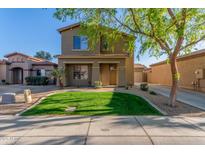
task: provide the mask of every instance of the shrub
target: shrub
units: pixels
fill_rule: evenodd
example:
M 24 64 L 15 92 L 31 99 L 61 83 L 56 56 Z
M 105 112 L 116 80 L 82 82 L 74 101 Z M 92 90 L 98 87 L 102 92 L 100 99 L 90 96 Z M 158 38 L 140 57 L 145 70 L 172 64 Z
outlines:
M 25 78 L 27 85 L 48 85 L 49 82 L 49 78 L 47 77 L 35 76 L 37 77 L 27 77 Z
M 153 91 L 149 91 L 150 94 L 153 95 L 157 95 L 157 93 Z
M 102 82 L 100 81 L 95 81 L 95 86 L 94 84 L 95 88 L 101 88 L 102 86 Z
M 4 79 L 1 80 L 2 85 L 5 85 L 6 84 L 6 80 Z
M 58 79 L 60 87 L 63 88 L 64 85 L 63 84 L 62 80 L 63 76 L 65 73 L 65 68 L 63 67 L 55 69 L 51 72 L 51 74 L 54 78 Z
M 143 83 L 141 84 L 140 85 L 140 89 L 144 91 L 148 91 L 149 88 L 147 83 Z

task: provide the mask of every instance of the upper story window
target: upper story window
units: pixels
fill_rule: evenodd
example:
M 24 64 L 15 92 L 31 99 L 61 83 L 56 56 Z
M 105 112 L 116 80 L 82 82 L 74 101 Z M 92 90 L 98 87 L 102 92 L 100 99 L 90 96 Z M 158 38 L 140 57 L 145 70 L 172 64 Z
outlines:
M 76 50 L 88 50 L 88 38 L 85 36 L 73 36 L 73 49 Z
M 108 51 L 109 50 L 108 46 L 108 42 L 106 38 L 104 37 L 102 37 L 101 40 L 101 50 L 104 51 Z

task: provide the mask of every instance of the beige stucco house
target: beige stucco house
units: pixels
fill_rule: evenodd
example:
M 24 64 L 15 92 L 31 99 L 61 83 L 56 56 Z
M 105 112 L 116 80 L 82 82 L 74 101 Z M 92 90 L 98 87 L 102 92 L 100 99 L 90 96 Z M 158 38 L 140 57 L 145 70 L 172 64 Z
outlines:
M 103 39 L 97 44 L 94 51 L 89 51 L 88 41 L 86 36 L 79 36 L 80 24 L 78 23 L 65 27 L 61 28 L 58 30 L 61 35 L 61 54 L 58 58 L 58 63 L 59 67 L 65 67 L 65 74 L 63 78 L 63 84 L 66 86 L 94 86 L 95 81 L 101 81 L 103 86 L 120 86 L 133 85 L 134 81 L 134 59 L 132 55 L 122 49 L 122 45 L 126 40 L 126 34 L 123 41 L 123 39 L 116 43 L 115 48 L 113 52 L 108 52 L 103 45 L 104 44 Z
M 6 55 L 5 56 L 6 59 L 0 60 L 0 81 L 1 83 L 4 79 L 6 83 L 13 84 L 25 84 L 25 77 L 32 76 L 46 76 L 50 78 L 51 80 L 51 74 L 50 74 L 53 69 L 57 67 L 57 64 L 54 63 L 46 60 L 45 59 L 37 58 L 26 55 L 22 53 L 16 52 L 11 53 Z M 50 80 L 51 83 L 54 81 Z
M 181 56 L 177 58 L 177 63 L 180 74 L 180 78 L 179 85 L 180 87 L 195 90 L 201 91 L 205 92 L 205 49 L 197 51 L 191 53 L 187 55 Z M 170 65 L 165 61 L 164 61 L 150 65 L 150 68 L 146 70 L 147 74 L 147 81 L 150 83 L 165 85 L 171 86 L 170 85 L 172 84 L 171 73 Z
M 139 64 L 134 64 L 134 82 L 137 83 L 147 82 L 147 75 L 145 71 L 147 68 L 145 65 Z

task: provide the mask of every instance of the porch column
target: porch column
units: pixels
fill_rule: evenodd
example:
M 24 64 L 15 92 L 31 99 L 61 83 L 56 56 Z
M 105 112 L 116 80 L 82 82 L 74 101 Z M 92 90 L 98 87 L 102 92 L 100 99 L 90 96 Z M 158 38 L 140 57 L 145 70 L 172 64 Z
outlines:
M 23 71 L 22 76 L 23 74 L 23 84 L 26 84 L 26 82 L 25 78 L 29 76 L 30 76 L 29 71 L 30 70 L 21 70 Z
M 118 72 L 118 86 L 126 86 L 126 73 L 125 66 L 121 64 L 118 64 L 118 70 L 117 68 Z
M 63 79 L 63 84 L 64 86 L 68 86 L 69 84 L 68 79 L 70 75 L 69 72 L 69 65 L 65 64 L 64 65 L 64 72 L 65 70 L 63 77 L 62 81 Z
M 64 68 L 64 72 L 62 76 L 62 82 L 63 86 L 67 86 L 67 83 L 66 78 L 68 70 L 67 69 L 66 64 L 61 63 L 63 64 L 58 66 L 59 69 Z M 60 86 L 60 83 L 58 77 L 57 80 L 56 85 L 59 86 Z
M 11 84 L 13 84 L 13 73 L 12 69 L 9 69 L 9 75 L 8 82 Z
M 91 85 L 94 86 L 95 85 L 95 81 L 100 81 L 100 64 L 96 62 L 92 64 L 92 78 Z

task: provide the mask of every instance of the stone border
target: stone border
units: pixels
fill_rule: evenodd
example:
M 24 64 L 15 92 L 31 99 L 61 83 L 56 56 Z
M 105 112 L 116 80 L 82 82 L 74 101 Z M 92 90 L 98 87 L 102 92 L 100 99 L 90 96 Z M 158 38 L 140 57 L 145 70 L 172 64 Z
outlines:
M 32 108 L 41 103 L 41 101 L 48 97 L 48 96 L 53 95 L 59 93 L 57 92 L 54 92 L 50 93 L 43 97 L 38 98 L 35 103 L 34 103 L 30 106 L 22 111 L 14 115 L 16 116 L 20 116 L 25 112 Z
M 162 110 L 160 108 L 150 101 L 151 101 L 144 97 L 143 96 L 139 96 L 140 97 L 142 98 L 145 100 L 149 103 L 149 105 L 151 105 L 151 106 L 163 114 L 164 116 L 167 116 L 168 115 L 168 113 Z M 138 95 L 137 95 L 138 96 Z
M 27 108 L 20 112 L 14 115 L 17 116 L 21 116 L 23 113 L 37 105 L 40 104 L 41 101 L 47 97 L 42 97 L 38 99 L 37 100 L 34 104 L 33 104 Z

